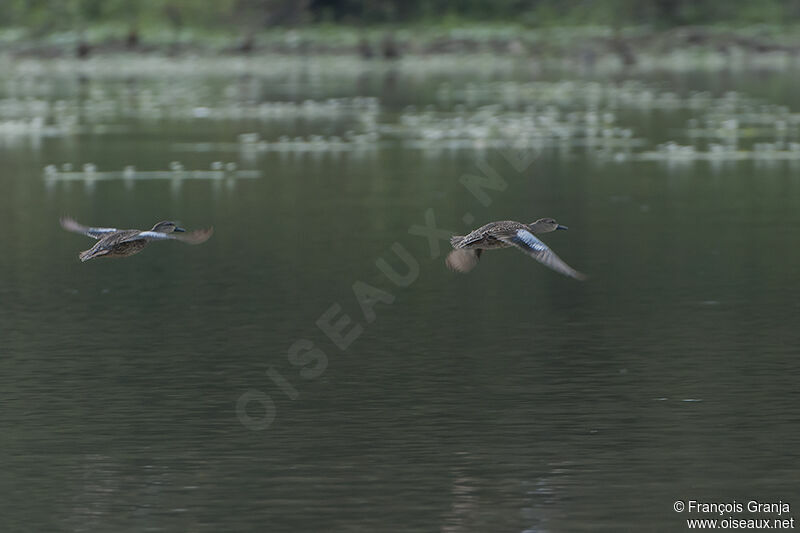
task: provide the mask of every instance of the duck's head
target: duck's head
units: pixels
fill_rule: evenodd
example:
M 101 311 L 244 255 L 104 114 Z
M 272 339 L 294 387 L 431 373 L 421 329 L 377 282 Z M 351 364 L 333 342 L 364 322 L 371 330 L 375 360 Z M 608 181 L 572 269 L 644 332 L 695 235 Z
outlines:
M 166 233 L 181 232 L 185 232 L 185 229 L 179 227 L 175 222 L 169 221 L 161 221 L 154 225 L 151 231 L 155 232 Z
M 557 230 L 567 230 L 569 227 L 562 225 L 558 224 L 556 220 L 552 218 L 542 218 L 528 225 L 537 233 L 544 233 L 551 232 Z

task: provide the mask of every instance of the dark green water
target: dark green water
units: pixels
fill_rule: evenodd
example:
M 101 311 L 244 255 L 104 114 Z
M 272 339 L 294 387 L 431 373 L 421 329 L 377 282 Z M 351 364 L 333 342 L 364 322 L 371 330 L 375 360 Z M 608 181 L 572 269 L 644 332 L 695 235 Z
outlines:
M 237 134 L 258 131 L 264 137 L 342 134 L 352 117 L 340 121 L 114 120 L 124 131 L 32 140 L 25 136 L 0 144 L 0 247 L 0 387 L 3 463 L 0 509 L 2 531 L 464 531 L 686 530 L 685 519 L 717 517 L 674 513 L 674 500 L 787 502 L 800 507 L 800 352 L 799 168 L 786 163 L 762 168 L 747 160 L 715 170 L 705 162 L 674 168 L 651 162 L 601 163 L 576 149 L 567 158 L 548 150 L 515 169 L 507 151 L 425 153 L 388 140 L 373 150 L 332 155 L 176 151 L 175 143 L 235 142 Z M 585 284 L 557 275 L 511 249 L 488 253 L 468 277 L 444 268 L 445 240 L 433 247 L 408 229 L 424 224 L 429 209 L 439 229 L 465 232 L 464 213 L 473 215 L 473 227 L 491 220 L 554 217 L 571 229 L 542 237 L 569 264 L 591 276 Z M 215 226 L 215 237 L 200 247 L 155 242 L 134 258 L 78 263 L 77 252 L 91 246 L 90 239 L 62 231 L 57 222 L 64 213 L 92 226 L 149 227 L 157 220 L 174 217 L 190 228 Z M 239 169 L 260 170 L 259 179 L 110 181 L 45 183 L 44 166 L 93 162 L 102 170 L 165 170 L 174 159 L 189 169 L 208 169 L 213 161 L 236 161 Z M 385 123 L 407 103 L 433 102 L 437 80 L 377 78 L 334 86 L 333 96 L 373 95 L 381 99 Z M 689 115 L 628 112 L 624 118 L 638 135 L 661 141 Z M 766 85 L 742 75 L 725 86 L 790 106 L 796 82 L 776 76 Z M 357 324 L 352 343 L 342 350 L 316 323 L 335 304 Z M 505 191 L 488 190 L 489 206 L 481 204 L 458 180 L 465 174 L 480 175 L 486 163 L 507 181 Z M 71 80 L 46 98 L 76 98 L 93 88 L 118 88 L 123 80 Z M 382 257 L 402 275 L 408 270 L 391 248 L 397 242 L 419 269 L 401 288 L 375 265 Z M 231 100 L 309 98 L 280 85 L 252 94 L 246 79 Z M 324 353 L 326 364 L 293 365 L 286 353 L 302 338 Z M 658 81 L 660 86 L 717 90 L 719 82 L 688 76 Z M 380 290 L 367 318 L 352 290 L 358 281 Z M 240 421 L 245 414 L 254 426 L 275 415 L 267 430 L 251 430 Z M 255 400 L 236 412 L 241 396 Z

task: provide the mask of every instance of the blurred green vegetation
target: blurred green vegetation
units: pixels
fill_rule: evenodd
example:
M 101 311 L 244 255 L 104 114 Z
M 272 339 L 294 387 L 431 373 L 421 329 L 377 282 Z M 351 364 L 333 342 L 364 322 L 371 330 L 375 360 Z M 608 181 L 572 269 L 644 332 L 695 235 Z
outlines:
M 165 28 L 176 30 L 195 28 L 254 32 L 268 27 L 328 23 L 354 25 L 430 23 L 449 24 L 511 22 L 529 27 L 557 25 L 644 25 L 661 28 L 685 25 L 794 24 L 800 19 L 800 3 L 795 0 L 713 0 L 459 0 L 264 0 L 1 0 L 0 5 L 0 27 L 23 28 L 32 36 L 67 30 L 82 30 L 96 25 L 141 29 Z

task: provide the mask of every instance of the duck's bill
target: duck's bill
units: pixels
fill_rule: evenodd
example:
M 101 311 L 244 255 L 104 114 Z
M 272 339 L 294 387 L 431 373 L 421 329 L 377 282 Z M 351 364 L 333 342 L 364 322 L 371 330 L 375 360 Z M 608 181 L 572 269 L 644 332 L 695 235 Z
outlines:
M 558 230 L 568 230 L 568 227 L 560 224 L 558 224 L 556 228 Z
M 187 231 L 183 228 L 175 226 L 174 232 L 185 232 Z

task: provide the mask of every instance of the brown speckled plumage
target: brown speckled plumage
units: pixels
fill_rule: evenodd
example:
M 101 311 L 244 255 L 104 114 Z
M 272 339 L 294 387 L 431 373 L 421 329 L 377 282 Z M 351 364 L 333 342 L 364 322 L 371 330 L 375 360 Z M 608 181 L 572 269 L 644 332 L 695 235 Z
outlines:
M 566 226 L 559 225 L 553 218 L 543 218 L 529 224 L 525 224 L 514 221 L 501 221 L 491 222 L 471 232 L 465 236 L 453 236 L 450 241 L 454 249 L 448 256 L 446 260 L 447 266 L 453 270 L 464 273 L 468 272 L 476 266 L 483 250 L 512 247 L 516 247 L 541 263 L 562 274 L 581 280 L 586 279 L 585 275 L 573 269 L 562 260 L 539 239 L 534 234 L 548 233 L 560 229 L 567 230 Z
M 125 257 L 133 255 L 141 251 L 151 240 L 177 240 L 191 244 L 199 244 L 208 240 L 213 233 L 213 229 L 198 230 L 184 234 L 185 230 L 177 226 L 174 222 L 168 221 L 159 222 L 150 230 L 145 231 L 133 229 L 121 230 L 114 228 L 100 228 L 83 226 L 71 218 L 63 217 L 60 222 L 64 229 L 85 235 L 97 239 L 97 243 L 91 248 L 80 253 L 79 257 L 82 262 L 99 257 Z

